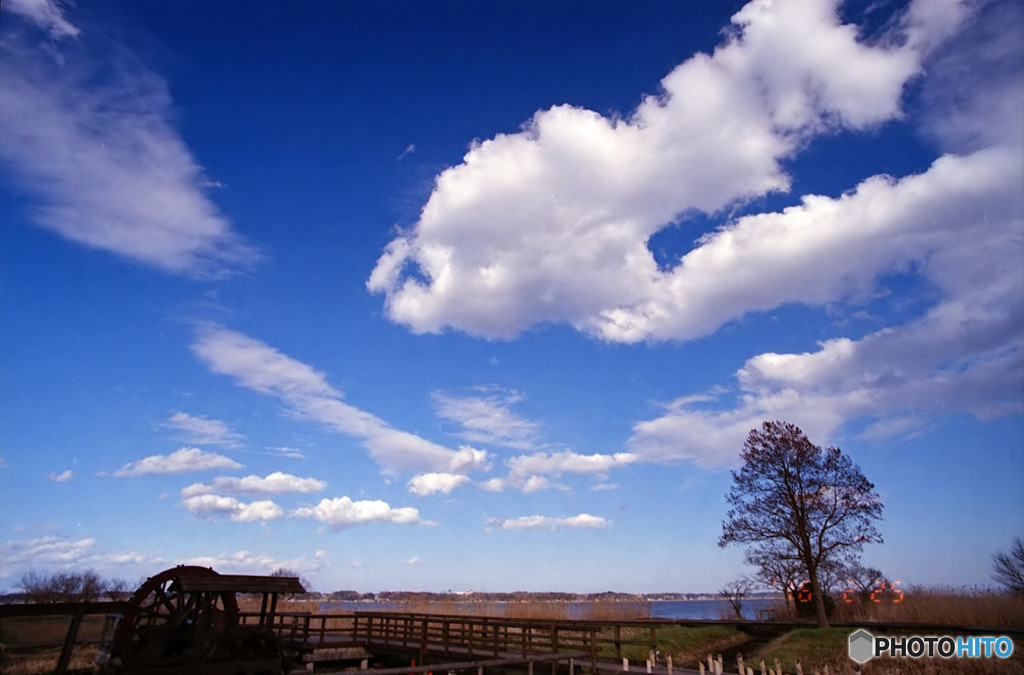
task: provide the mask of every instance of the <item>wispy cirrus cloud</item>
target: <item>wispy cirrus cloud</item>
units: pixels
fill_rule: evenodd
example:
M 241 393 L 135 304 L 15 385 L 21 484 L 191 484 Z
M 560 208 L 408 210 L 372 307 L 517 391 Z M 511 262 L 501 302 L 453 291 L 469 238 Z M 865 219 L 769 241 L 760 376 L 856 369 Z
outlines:
M 135 462 L 129 462 L 112 475 L 119 477 L 130 477 L 157 474 L 177 474 L 204 471 L 218 469 L 241 469 L 243 465 L 223 455 L 203 451 L 197 448 L 191 448 L 183 447 L 168 455 L 152 455 Z
M 396 429 L 375 415 L 345 403 L 341 392 L 329 384 L 324 374 L 249 336 L 217 326 L 208 327 L 201 331 L 192 348 L 193 352 L 214 372 L 232 377 L 241 386 L 279 399 L 292 414 L 324 424 L 344 434 L 359 438 L 372 457 L 385 469 L 462 473 L 488 466 L 488 453 L 466 446 L 452 450 L 410 433 Z
M 285 569 L 307 574 L 323 569 L 327 563 L 328 555 L 325 550 L 317 550 L 312 557 L 304 556 L 292 558 L 282 558 L 246 550 L 234 552 L 195 556 L 182 561 L 187 564 L 214 568 L 224 573 L 268 575 L 276 570 Z
M 238 447 L 241 443 L 242 435 L 232 430 L 225 422 L 178 411 L 173 414 L 160 425 L 179 432 L 180 440 L 194 445 L 221 445 L 227 447 Z
M 170 273 L 199 277 L 217 277 L 252 265 L 261 255 L 240 236 L 208 196 L 204 172 L 173 124 L 173 104 L 166 83 L 106 33 L 82 31 L 67 20 L 59 4 L 42 0 L 12 0 L 3 4 L 13 21 L 5 21 L 5 40 L 0 46 L 0 122 L 0 164 L 7 166 L 13 179 L 31 198 L 33 222 L 74 242 L 112 253 Z M 45 39 L 36 34 L 38 27 L 48 31 Z
M 19 568 L 56 567 L 126 565 L 133 564 L 157 565 L 163 562 L 160 557 L 129 551 L 111 553 L 103 551 L 95 538 L 87 537 L 76 539 L 50 535 L 31 539 L 11 540 L 0 543 L 0 577 L 6 577 Z
M 77 37 L 81 30 L 69 22 L 65 16 L 60 3 L 54 0 L 8 0 L 4 5 L 5 9 L 29 19 L 42 28 L 47 30 L 52 38 L 57 39 Z
M 461 395 L 444 391 L 433 391 L 432 396 L 438 416 L 459 423 L 463 430 L 455 435 L 470 442 L 524 449 L 534 448 L 541 425 L 522 418 L 512 410 L 513 405 L 523 400 L 524 396 L 518 392 L 492 387 L 478 387 L 471 394 Z
M 515 531 L 537 529 L 555 530 L 568 529 L 602 529 L 612 525 L 612 521 L 589 514 L 584 513 L 569 517 L 556 517 L 535 515 L 531 516 L 525 516 L 512 519 L 504 519 L 492 518 L 487 521 L 489 527 L 498 529 Z

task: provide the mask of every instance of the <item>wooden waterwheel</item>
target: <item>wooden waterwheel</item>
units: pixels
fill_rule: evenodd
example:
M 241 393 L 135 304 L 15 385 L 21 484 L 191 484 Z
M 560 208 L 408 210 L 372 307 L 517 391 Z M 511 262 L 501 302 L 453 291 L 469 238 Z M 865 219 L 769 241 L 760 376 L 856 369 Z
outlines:
M 273 632 L 273 617 L 278 592 L 303 592 L 298 580 L 290 577 L 260 577 L 220 574 L 209 568 L 180 565 L 148 578 L 131 598 L 110 638 L 106 666 L 108 672 L 128 673 L 141 670 L 165 673 L 216 673 L 283 672 L 283 646 Z M 236 593 L 263 593 L 263 604 L 258 624 L 241 624 Z M 267 612 L 267 597 L 273 595 L 273 603 Z

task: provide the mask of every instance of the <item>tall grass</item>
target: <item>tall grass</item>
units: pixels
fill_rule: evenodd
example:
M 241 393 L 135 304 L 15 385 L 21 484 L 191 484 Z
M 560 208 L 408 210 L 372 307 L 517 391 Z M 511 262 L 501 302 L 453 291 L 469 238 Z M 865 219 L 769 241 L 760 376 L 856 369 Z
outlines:
M 1024 598 L 980 589 L 957 589 L 945 587 L 911 587 L 905 594 L 902 603 L 838 603 L 835 621 L 870 621 L 882 623 L 915 623 L 992 628 L 1021 628 L 1024 624 Z

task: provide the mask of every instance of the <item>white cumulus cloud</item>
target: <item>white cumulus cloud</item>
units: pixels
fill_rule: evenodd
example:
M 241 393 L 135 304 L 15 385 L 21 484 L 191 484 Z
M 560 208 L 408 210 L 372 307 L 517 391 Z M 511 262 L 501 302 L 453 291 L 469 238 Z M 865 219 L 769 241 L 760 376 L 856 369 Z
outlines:
M 152 455 L 136 462 L 127 463 L 112 475 L 120 477 L 127 477 L 154 474 L 174 474 L 194 472 L 218 469 L 240 469 L 242 465 L 226 456 L 215 453 L 205 452 L 197 448 L 182 447 L 169 455 Z
M 438 493 L 449 494 L 455 489 L 469 482 L 469 477 L 461 474 L 442 473 L 434 472 L 415 476 L 408 483 L 410 492 L 422 496 Z
M 182 496 L 187 497 L 204 494 L 221 493 L 254 495 L 263 494 L 313 493 L 323 491 L 327 486 L 327 482 L 309 477 L 303 478 L 278 471 L 263 477 L 251 475 L 240 478 L 236 477 L 216 477 L 209 483 L 196 483 L 182 489 Z
M 278 519 L 284 514 L 283 509 L 273 501 L 264 500 L 247 503 L 239 501 L 235 498 L 212 494 L 199 494 L 183 498 L 182 505 L 192 514 L 201 517 L 208 517 L 225 516 L 236 522 L 252 522 L 256 521 L 265 522 Z
M 626 342 L 653 339 L 685 339 L 705 335 L 744 313 L 790 301 L 785 295 L 721 296 L 716 287 L 729 279 L 699 275 L 690 259 L 662 271 L 647 246 L 650 237 L 692 210 L 713 213 L 742 200 L 790 187 L 780 162 L 798 152 L 812 136 L 835 128 L 866 129 L 900 116 L 903 87 L 918 73 L 933 34 L 945 34 L 963 18 L 954 1 L 939 0 L 944 20 L 910 22 L 887 42 L 869 45 L 858 42 L 858 27 L 840 24 L 834 0 L 754 1 L 735 16 L 733 35 L 712 55 L 696 55 L 662 80 L 663 94 L 647 97 L 628 118 L 610 118 L 566 104 L 536 113 L 518 134 L 502 134 L 473 146 L 460 164 L 441 173 L 415 227 L 389 243 L 367 282 L 368 290 L 385 295 L 387 316 L 417 332 L 439 332 L 448 328 L 488 337 L 512 337 L 531 326 L 547 322 L 566 323 L 604 340 Z M 849 290 L 833 284 L 809 302 L 838 299 Z M 880 266 L 868 264 L 865 275 L 878 273 Z
M 298 508 L 291 514 L 296 517 L 311 518 L 329 525 L 333 529 L 342 529 L 353 526 L 380 523 L 407 524 L 418 524 L 423 522 L 417 509 L 410 507 L 391 507 L 387 502 L 380 500 L 363 500 L 355 501 L 347 497 L 324 499 L 316 506 Z

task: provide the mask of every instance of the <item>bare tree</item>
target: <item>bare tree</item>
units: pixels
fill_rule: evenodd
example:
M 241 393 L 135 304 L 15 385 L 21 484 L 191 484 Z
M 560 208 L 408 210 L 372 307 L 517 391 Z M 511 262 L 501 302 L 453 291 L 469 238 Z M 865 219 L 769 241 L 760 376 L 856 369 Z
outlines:
M 106 594 L 109 584 L 94 570 L 89 569 L 82 572 L 60 571 L 47 576 L 34 570 L 28 570 L 22 576 L 18 585 L 23 590 L 28 601 L 36 603 L 87 601 L 95 601 Z
M 743 600 L 749 593 L 752 589 L 754 585 L 753 581 L 748 578 L 740 578 L 729 582 L 721 589 L 719 593 L 730 605 L 734 613 L 736 619 L 743 619 L 742 610 Z
M 865 567 L 859 563 L 855 563 L 845 568 L 845 576 L 848 583 L 852 585 L 857 594 L 858 599 L 862 602 L 867 602 L 870 598 L 871 594 L 878 586 L 879 582 L 884 582 L 884 576 L 881 571 L 875 568 Z
M 993 570 L 992 578 L 1011 592 L 1019 595 L 1024 594 L 1024 541 L 1016 537 L 1008 553 L 1000 552 L 993 556 Z
M 811 443 L 804 433 L 793 424 L 782 422 L 764 422 L 760 430 L 752 430 L 745 443 L 742 458 L 744 463 L 739 472 L 732 471 L 733 484 L 726 498 L 730 506 L 718 545 L 751 544 L 758 548 L 774 542 L 779 550 L 793 552 L 806 572 L 815 602 L 818 626 L 828 627 L 822 580 L 829 567 L 858 554 L 865 543 L 883 541 L 873 522 L 881 517 L 882 505 L 874 487 L 851 460 L 837 448 L 824 449 Z

